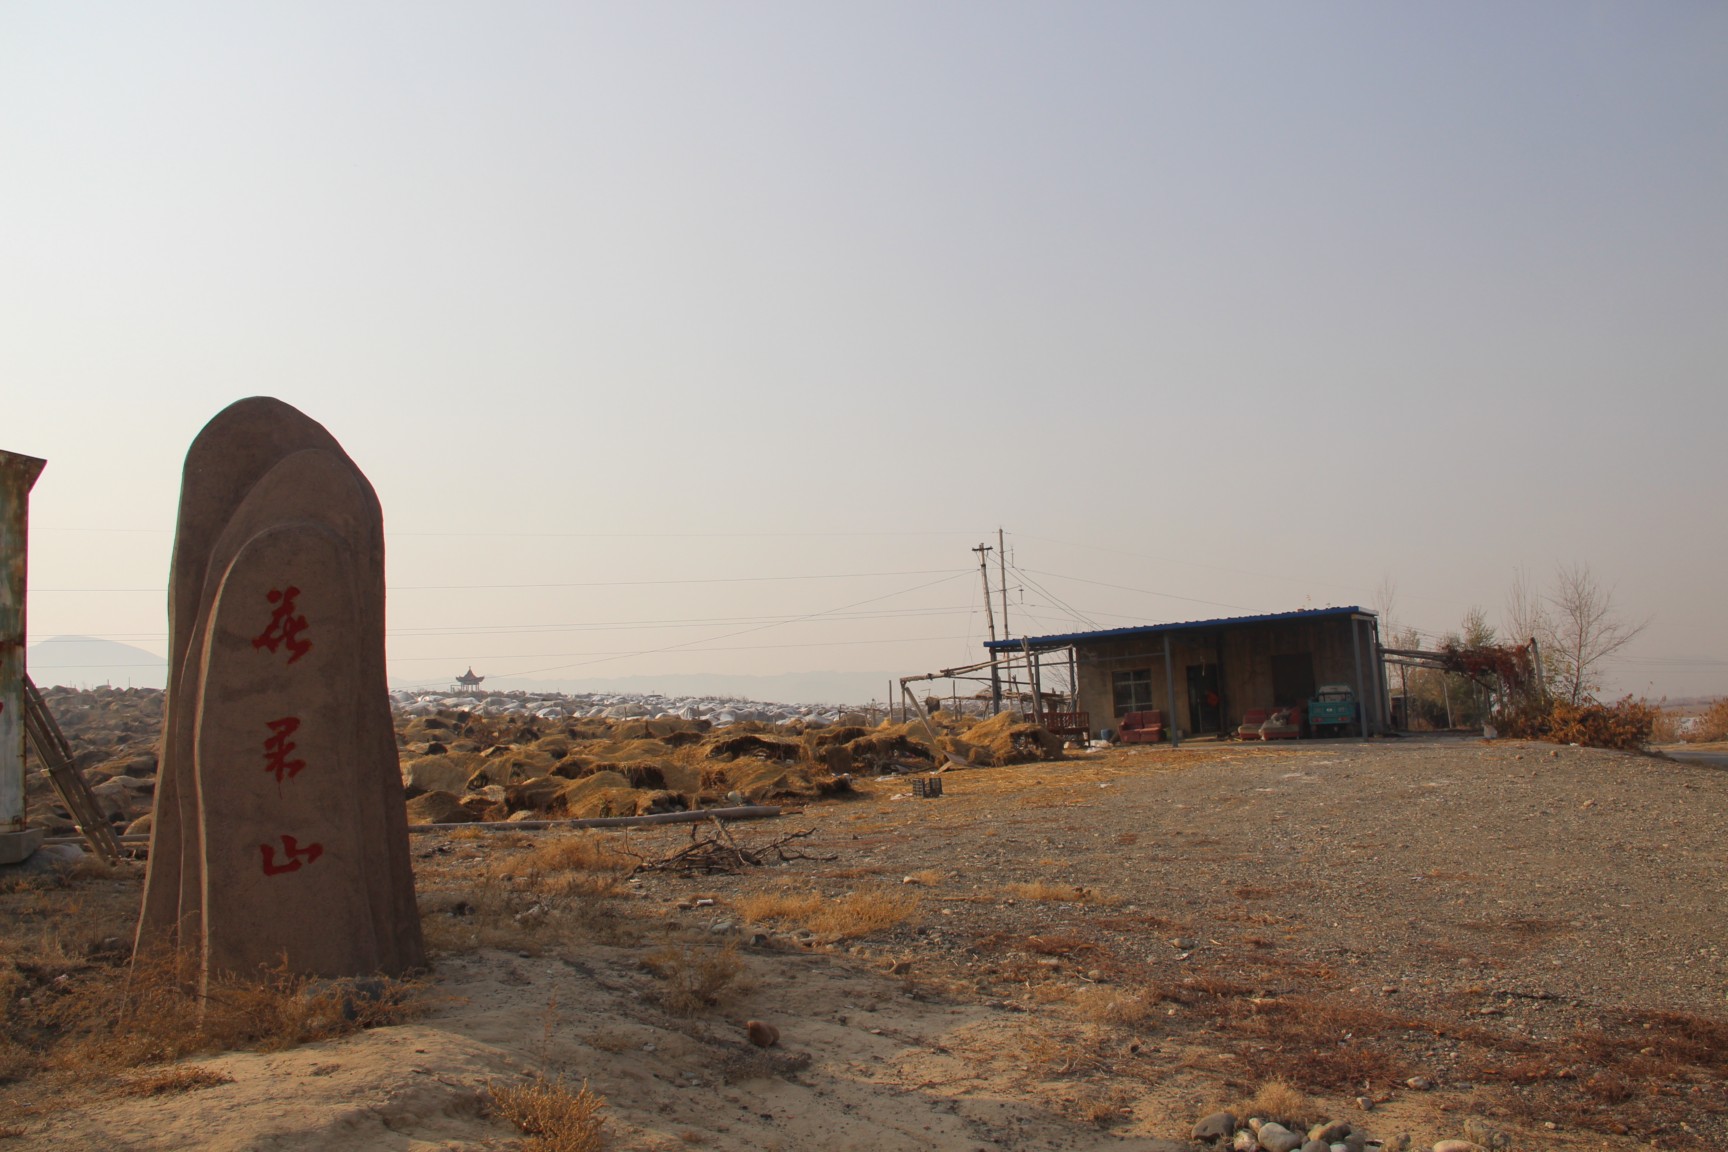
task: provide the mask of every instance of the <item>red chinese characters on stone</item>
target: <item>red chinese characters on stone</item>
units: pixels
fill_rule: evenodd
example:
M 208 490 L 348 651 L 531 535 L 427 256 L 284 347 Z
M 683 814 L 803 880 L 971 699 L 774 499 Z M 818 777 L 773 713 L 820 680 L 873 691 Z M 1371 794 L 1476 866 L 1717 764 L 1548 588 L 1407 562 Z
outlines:
M 266 722 L 272 734 L 264 740 L 265 771 L 274 775 L 278 783 L 295 776 L 306 766 L 302 759 L 287 759 L 298 745 L 288 738 L 300 727 L 301 722 L 298 717 L 285 717 L 280 719 Z
M 312 648 L 311 640 L 301 638 L 300 633 L 307 628 L 307 618 L 303 615 L 295 615 L 296 599 L 301 592 L 296 586 L 290 585 L 283 589 L 273 589 L 267 593 L 267 599 L 274 607 L 268 626 L 250 642 L 255 649 L 266 649 L 273 654 L 285 646 L 290 654 L 287 663 L 292 664 Z
M 323 853 L 322 845 L 314 843 L 301 848 L 294 836 L 283 835 L 279 837 L 283 850 L 283 864 L 276 864 L 276 849 L 270 845 L 260 845 L 264 875 L 271 876 L 298 871 L 303 863 L 308 865 L 316 861 Z

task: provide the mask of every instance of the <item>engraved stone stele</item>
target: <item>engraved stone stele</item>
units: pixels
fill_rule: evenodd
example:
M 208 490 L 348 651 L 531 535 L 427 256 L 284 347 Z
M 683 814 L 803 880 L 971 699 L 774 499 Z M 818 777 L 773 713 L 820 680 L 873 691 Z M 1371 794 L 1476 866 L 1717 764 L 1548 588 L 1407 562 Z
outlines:
M 175 949 L 194 954 L 202 981 L 286 965 L 288 972 L 322 976 L 395 975 L 423 965 L 423 949 L 407 849 L 406 817 L 385 679 L 383 534 L 379 502 L 363 475 L 323 428 L 276 399 L 252 398 L 233 404 L 209 423 L 188 452 L 169 592 L 170 680 L 145 897 L 137 934 L 138 953 Z

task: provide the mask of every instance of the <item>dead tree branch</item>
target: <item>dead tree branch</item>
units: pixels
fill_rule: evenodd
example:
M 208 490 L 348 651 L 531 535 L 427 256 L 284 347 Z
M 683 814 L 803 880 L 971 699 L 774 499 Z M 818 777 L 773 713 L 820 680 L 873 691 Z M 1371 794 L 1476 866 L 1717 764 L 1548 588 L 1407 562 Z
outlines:
M 813 835 L 814 829 L 797 830 L 777 836 L 763 844 L 752 846 L 742 845 L 733 837 L 725 821 L 714 819 L 712 832 L 706 831 L 707 825 L 692 825 L 690 842 L 677 850 L 658 857 L 644 856 L 624 846 L 623 851 L 638 861 L 629 875 L 651 872 L 667 872 L 682 875 L 736 874 L 748 868 L 801 860 L 831 861 L 837 857 L 810 854 L 788 846 Z

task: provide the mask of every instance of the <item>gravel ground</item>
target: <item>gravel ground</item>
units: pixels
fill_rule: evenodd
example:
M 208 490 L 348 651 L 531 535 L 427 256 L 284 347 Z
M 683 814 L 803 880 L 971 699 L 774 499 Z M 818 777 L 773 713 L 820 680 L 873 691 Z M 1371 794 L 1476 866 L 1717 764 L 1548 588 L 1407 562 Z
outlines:
M 1391 741 L 1122 748 L 1055 763 L 945 774 L 942 798 L 913 798 L 906 780 L 869 782 L 863 799 L 809 809 L 814 849 L 837 858 L 789 869 L 834 895 L 872 883 L 915 886 L 925 897 L 919 918 L 852 949 L 915 970 L 948 995 L 1033 1014 L 1089 989 L 1158 989 L 1162 1050 L 1182 1055 L 1159 1089 L 1197 1102 L 1277 1074 L 1346 1101 L 1359 1091 L 1372 1103 L 1413 1094 L 1403 1081 L 1416 1076 L 1439 1112 L 1465 1110 L 1540 1129 L 1633 1136 L 1669 1146 L 1720 1147 L 1728 1126 L 1728 960 L 1720 916 L 1728 893 L 1728 771 L 1659 757 L 1518 742 L 1446 738 Z M 723 904 L 792 877 L 756 874 L 706 881 Z M 689 884 L 654 877 L 649 894 L 672 900 Z
M 945 867 L 963 888 L 1052 879 L 1171 922 L 1169 934 L 1104 930 L 1126 954 L 1164 978 L 1230 958 L 1271 932 L 1296 963 L 1334 967 L 1343 986 L 1441 1012 L 1478 985 L 1534 1007 L 1506 1024 L 1545 1037 L 1609 1008 L 1721 1012 L 1728 1003 L 1728 947 L 1721 916 L 1728 903 L 1728 773 L 1640 756 L 1581 749 L 1437 740 L 1386 745 L 1339 744 L 1117 752 L 1072 768 L 1044 765 L 1005 771 L 1042 778 L 1045 786 L 1022 798 L 1006 780 L 974 789 L 965 774 L 948 774 L 942 799 L 917 802 L 908 824 L 853 852 L 907 871 Z M 940 938 L 996 930 L 1001 904 L 956 903 Z M 1083 920 L 1113 921 L 1119 907 L 1083 907 Z M 1193 939 L 1191 948 L 1173 948 L 1164 937 Z

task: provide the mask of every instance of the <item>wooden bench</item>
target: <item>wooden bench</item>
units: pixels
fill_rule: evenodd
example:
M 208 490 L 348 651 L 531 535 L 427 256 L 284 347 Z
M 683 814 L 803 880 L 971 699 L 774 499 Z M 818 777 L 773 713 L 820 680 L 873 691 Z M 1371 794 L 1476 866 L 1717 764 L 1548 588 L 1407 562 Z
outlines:
M 1090 739 L 1089 713 L 1085 711 L 1065 711 L 1063 712 L 1044 712 L 1039 715 L 1039 724 L 1054 735 L 1070 738 L 1080 743 L 1084 743 Z

